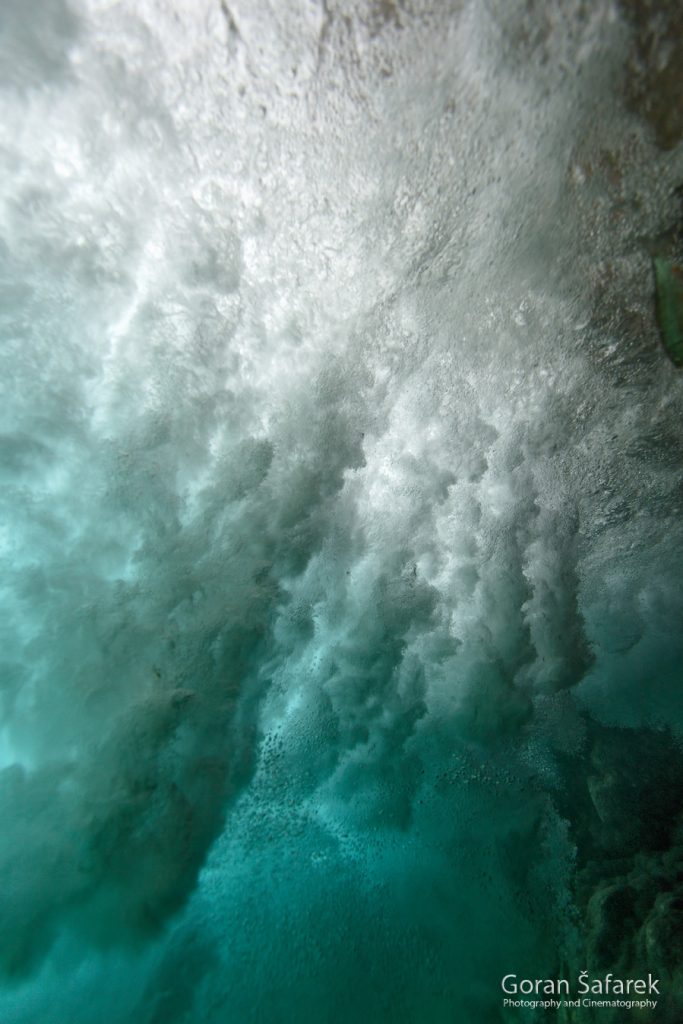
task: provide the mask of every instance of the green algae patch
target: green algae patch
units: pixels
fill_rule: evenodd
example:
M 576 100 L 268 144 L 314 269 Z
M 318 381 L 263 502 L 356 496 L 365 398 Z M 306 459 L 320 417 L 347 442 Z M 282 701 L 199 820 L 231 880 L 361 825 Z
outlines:
M 683 268 L 677 264 L 661 258 L 655 258 L 654 262 L 656 289 L 657 318 L 664 347 L 675 365 L 683 368 Z

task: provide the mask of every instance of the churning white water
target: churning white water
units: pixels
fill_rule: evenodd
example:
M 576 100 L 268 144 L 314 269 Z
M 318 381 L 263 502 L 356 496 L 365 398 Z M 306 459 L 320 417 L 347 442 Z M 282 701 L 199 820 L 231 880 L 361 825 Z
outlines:
M 457 0 L 5 0 L 0 16 L 0 293 L 1 420 L 0 921 L 1 1014 L 4 1024 L 197 1024 L 499 1021 L 501 975 L 585 965 L 584 910 L 573 910 L 589 811 L 624 844 L 620 765 L 666 746 L 681 730 L 681 381 L 659 344 L 653 311 L 652 248 L 676 223 L 683 158 L 624 97 L 634 31 L 622 4 Z

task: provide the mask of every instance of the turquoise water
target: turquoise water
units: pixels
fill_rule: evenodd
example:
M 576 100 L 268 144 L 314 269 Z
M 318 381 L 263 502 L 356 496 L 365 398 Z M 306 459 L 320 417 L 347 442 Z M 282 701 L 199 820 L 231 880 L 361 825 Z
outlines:
M 683 149 L 662 140 L 623 90 L 635 30 L 622 9 L 608 4 L 437 3 L 163 0 L 8 0 L 0 13 L 0 417 L 0 630 L 0 1016 L 4 1024 L 461 1024 L 537 1020 L 621 1022 L 622 1009 L 549 1010 L 503 1006 L 502 977 L 659 977 L 661 1000 L 635 1020 L 680 1020 L 682 883 L 681 378 L 658 343 L 650 256 L 676 256 Z

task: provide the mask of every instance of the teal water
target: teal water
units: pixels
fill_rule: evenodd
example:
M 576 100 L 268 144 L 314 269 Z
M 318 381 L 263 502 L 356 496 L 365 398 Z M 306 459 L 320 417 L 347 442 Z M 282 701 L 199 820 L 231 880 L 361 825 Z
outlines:
M 502 977 L 659 977 L 661 1000 L 632 1020 L 679 1021 L 683 929 L 681 379 L 657 338 L 651 256 L 677 257 L 683 148 L 638 105 L 626 86 L 643 70 L 632 4 L 461 2 L 133 0 L 7 0 L 0 13 L 0 559 L 0 1018 L 4 1024 L 479 1024 L 512 1021 L 623 1021 L 623 1009 L 548 1011 L 503 1006 Z M 674 59 L 665 3 L 651 13 L 649 45 L 661 74 Z

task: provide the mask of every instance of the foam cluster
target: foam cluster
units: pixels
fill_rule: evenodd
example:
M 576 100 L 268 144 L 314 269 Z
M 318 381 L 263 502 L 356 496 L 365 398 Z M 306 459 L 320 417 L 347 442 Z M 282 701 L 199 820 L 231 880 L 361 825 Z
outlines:
M 643 16 L 632 4 L 561 2 L 162 0 L 8 0 L 0 16 L 0 359 L 1 648 L 0 679 L 0 1012 L 12 1024 L 48 1018 L 95 1024 L 94 1002 L 118 993 L 107 1020 L 145 1024 L 234 1021 L 450 1020 L 456 998 L 466 1021 L 496 1020 L 500 976 L 613 956 L 625 971 L 654 960 L 674 985 L 676 969 L 667 939 L 675 913 L 643 880 L 648 862 L 671 889 L 681 847 L 679 798 L 652 801 L 661 765 L 681 757 L 681 382 L 657 340 L 650 256 L 673 246 L 683 151 L 672 121 L 663 137 L 655 97 L 645 112 L 624 87 L 625 67 L 642 56 Z M 640 893 L 629 949 L 610 933 L 609 898 L 615 885 Z M 628 792 L 641 794 L 637 825 L 627 823 Z M 635 778 L 627 767 L 641 750 L 651 769 Z

